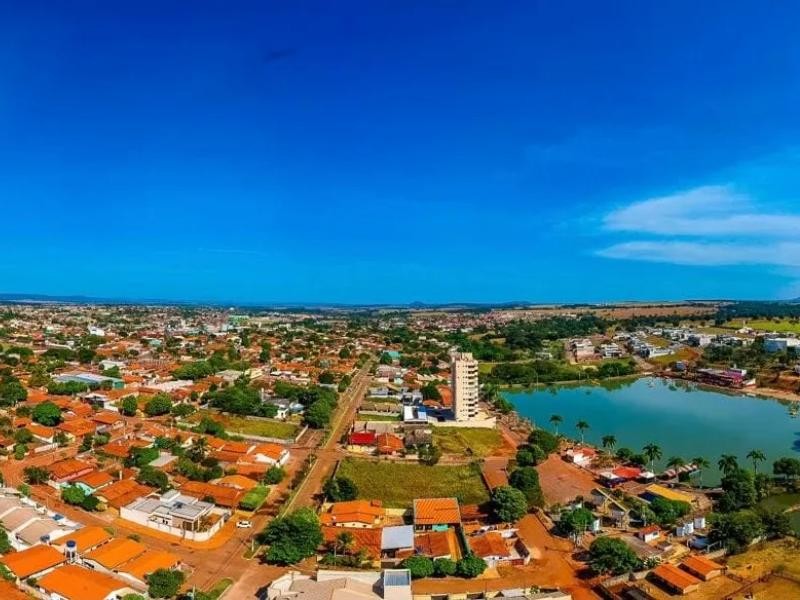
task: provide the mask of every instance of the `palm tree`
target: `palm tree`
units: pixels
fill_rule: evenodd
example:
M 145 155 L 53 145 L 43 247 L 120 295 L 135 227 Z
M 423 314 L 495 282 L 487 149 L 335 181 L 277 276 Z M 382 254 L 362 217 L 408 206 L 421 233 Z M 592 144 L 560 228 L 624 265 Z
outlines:
M 691 463 L 695 465 L 699 473 L 698 479 L 699 481 L 700 487 L 702 487 L 702 474 L 703 470 L 709 468 L 710 464 L 708 460 L 703 457 L 696 457 L 691 460 Z
M 762 462 L 766 460 L 766 456 L 761 450 L 757 449 L 752 449 L 746 456 L 753 464 L 753 473 L 756 474 L 757 470 L 758 463 Z
M 337 551 L 341 551 L 345 555 L 348 553 L 354 542 L 354 537 L 352 533 L 348 532 L 342 532 L 337 535 L 334 541 L 334 557 L 338 556 L 337 555 Z
M 654 471 L 654 464 L 655 460 L 661 459 L 663 455 L 660 447 L 654 443 L 650 443 L 643 447 L 643 452 L 647 457 L 650 461 L 651 467 L 651 471 Z
M 590 428 L 589 423 L 584 420 L 579 420 L 576 424 L 576 429 L 578 429 L 580 433 L 581 439 L 581 444 L 585 443 L 584 442 L 584 432 Z
M 616 445 L 617 441 L 615 436 L 611 435 L 606 435 L 602 437 L 602 446 L 607 449 L 613 452 L 613 449 Z
M 720 458 L 718 462 L 718 467 L 724 475 L 728 475 L 732 473 L 738 469 L 738 460 L 736 456 L 728 454 L 723 454 Z
M 194 439 L 190 448 L 189 453 L 193 461 L 199 462 L 205 458 L 207 452 L 208 446 L 208 442 L 206 438 L 202 436 L 198 436 L 198 437 Z
M 560 415 L 556 414 L 552 414 L 549 420 L 549 421 L 554 427 L 556 437 L 557 435 L 558 437 L 558 428 L 561 423 L 563 423 L 563 419 Z
M 667 468 L 677 470 L 686 465 L 686 461 L 682 458 L 677 456 L 674 456 L 669 458 L 666 464 Z

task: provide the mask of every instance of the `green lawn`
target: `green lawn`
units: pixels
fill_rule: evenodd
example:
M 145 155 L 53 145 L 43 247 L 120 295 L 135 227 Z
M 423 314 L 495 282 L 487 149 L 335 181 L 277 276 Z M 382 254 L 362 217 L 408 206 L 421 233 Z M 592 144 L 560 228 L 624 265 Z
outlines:
M 358 413 L 357 420 L 362 421 L 399 421 L 401 416 L 397 415 L 383 415 Z
M 214 411 L 200 410 L 189 417 L 188 422 L 195 423 L 200 421 L 202 417 L 206 416 L 222 424 L 225 428 L 226 432 L 230 434 L 251 435 L 284 439 L 294 438 L 299 430 L 299 424 L 275 420 L 265 420 L 233 415 L 223 415 Z
M 776 321 L 764 319 L 765 320 L 744 320 L 744 324 L 751 329 L 770 332 L 789 333 L 800 333 L 800 321 L 792 321 L 788 319 L 783 319 Z M 738 319 L 736 320 L 727 322 L 724 326 L 726 327 L 738 329 L 743 326 L 743 320 Z
M 233 580 L 229 578 L 224 578 L 219 581 L 206 593 L 209 598 L 213 600 L 217 599 L 233 584 Z
M 359 498 L 381 500 L 386 507 L 406 508 L 411 506 L 415 498 L 430 497 L 457 497 L 462 503 L 469 504 L 483 503 L 488 500 L 489 496 L 481 478 L 479 468 L 473 465 L 455 466 L 435 466 L 431 467 L 415 463 L 400 463 L 392 461 L 377 462 L 348 458 L 341 462 L 337 475 L 350 478 L 359 489 Z
M 480 458 L 493 455 L 503 444 L 503 440 L 499 431 L 495 429 L 480 428 L 434 427 L 433 432 L 434 445 L 438 446 L 444 454 L 450 454 L 465 455 Z
M 269 493 L 269 487 L 264 485 L 259 485 L 247 492 L 240 502 L 240 508 L 250 511 L 255 511 L 264 503 Z

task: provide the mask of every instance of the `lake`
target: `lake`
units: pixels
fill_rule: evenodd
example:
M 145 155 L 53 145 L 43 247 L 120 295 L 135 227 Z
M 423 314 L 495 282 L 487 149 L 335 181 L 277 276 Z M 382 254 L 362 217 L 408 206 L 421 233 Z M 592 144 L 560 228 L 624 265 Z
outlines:
M 713 465 L 703 473 L 703 483 L 717 483 L 720 477 L 715 464 L 721 454 L 736 454 L 741 466 L 752 467 L 745 457 L 751 449 L 761 449 L 768 459 L 759 466 L 762 470 L 771 472 L 772 461 L 782 456 L 796 456 L 800 450 L 800 419 L 791 416 L 792 405 L 787 402 L 724 393 L 677 381 L 658 378 L 641 378 L 635 380 L 615 381 L 593 386 L 561 386 L 516 392 L 507 391 L 503 395 L 513 402 L 519 414 L 529 418 L 538 426 L 553 431 L 549 417 L 556 413 L 564 419 L 558 431 L 577 440 L 580 436 L 574 425 L 581 419 L 591 426 L 585 433 L 585 441 L 599 446 L 604 435 L 615 435 L 617 442 L 616 449 L 627 447 L 639 453 L 648 442 L 660 445 L 664 458 L 655 466 L 663 468 L 670 457 L 679 456 L 686 460 L 696 457 L 704 457 Z

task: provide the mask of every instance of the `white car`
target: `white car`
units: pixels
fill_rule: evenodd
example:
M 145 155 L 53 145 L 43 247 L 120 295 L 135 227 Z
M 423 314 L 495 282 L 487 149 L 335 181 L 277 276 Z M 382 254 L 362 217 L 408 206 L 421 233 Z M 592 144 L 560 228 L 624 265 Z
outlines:
M 237 523 L 237 528 L 250 528 L 253 526 L 252 525 L 251 521 L 247 520 L 239 520 Z

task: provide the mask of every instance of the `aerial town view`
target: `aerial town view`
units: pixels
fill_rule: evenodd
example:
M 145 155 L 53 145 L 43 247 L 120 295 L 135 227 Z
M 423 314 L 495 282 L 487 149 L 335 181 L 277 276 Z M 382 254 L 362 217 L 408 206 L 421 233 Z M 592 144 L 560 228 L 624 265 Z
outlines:
M 800 600 L 800 84 L 800 5 L 748 2 L 425 1 L 121 0 L 115 2 L 32 0 L 0 5 L 0 600 Z

